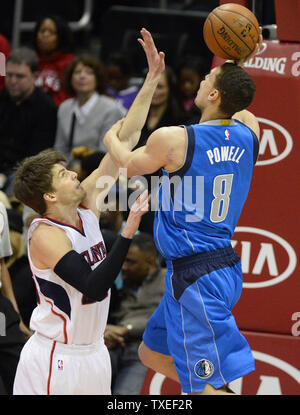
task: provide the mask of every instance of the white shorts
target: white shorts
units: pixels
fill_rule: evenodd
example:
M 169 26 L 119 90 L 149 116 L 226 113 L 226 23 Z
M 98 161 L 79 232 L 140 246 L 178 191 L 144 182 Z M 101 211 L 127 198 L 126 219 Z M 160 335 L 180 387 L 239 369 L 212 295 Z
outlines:
M 16 395 L 111 395 L 111 365 L 109 353 L 104 343 L 103 339 L 97 343 L 89 345 L 80 346 L 76 345 L 68 345 L 49 340 L 42 336 L 35 333 L 27 342 L 22 350 L 15 378 L 13 394 Z

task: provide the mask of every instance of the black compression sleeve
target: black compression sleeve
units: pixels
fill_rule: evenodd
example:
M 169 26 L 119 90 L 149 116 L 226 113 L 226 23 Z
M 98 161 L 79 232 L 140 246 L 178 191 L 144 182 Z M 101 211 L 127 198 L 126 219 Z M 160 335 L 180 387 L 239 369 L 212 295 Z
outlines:
M 73 250 L 64 255 L 56 265 L 54 269 L 54 272 L 65 281 L 91 299 L 96 301 L 100 301 L 106 297 L 108 291 L 112 286 L 120 271 L 127 254 L 132 239 L 125 238 L 120 235 L 113 245 L 111 250 L 105 259 L 104 259 L 93 271 L 83 256 Z

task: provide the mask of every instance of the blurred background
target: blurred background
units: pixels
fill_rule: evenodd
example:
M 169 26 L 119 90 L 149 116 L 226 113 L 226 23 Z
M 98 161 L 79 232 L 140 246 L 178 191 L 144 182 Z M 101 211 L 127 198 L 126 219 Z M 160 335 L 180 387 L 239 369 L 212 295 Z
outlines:
M 138 30 L 144 26 L 152 32 L 158 47 L 166 52 L 168 64 L 172 66 L 179 57 L 189 54 L 206 56 L 208 60 L 211 58 L 210 53 L 203 42 L 202 27 L 206 17 L 211 10 L 219 5 L 219 0 L 122 0 L 14 0 L 2 2 L 0 20 L 0 31 L 9 41 L 13 48 L 31 44 L 32 34 L 36 22 L 40 15 L 51 14 L 59 15 L 67 21 L 73 32 L 76 47 L 75 54 L 87 52 L 103 60 L 116 50 L 126 52 L 132 57 L 134 64 L 135 76 L 139 76 L 145 64 L 142 49 L 135 46 Z M 274 0 L 251 0 L 248 7 L 254 12 L 262 26 L 266 26 L 265 37 L 270 35 L 268 27 L 275 24 Z

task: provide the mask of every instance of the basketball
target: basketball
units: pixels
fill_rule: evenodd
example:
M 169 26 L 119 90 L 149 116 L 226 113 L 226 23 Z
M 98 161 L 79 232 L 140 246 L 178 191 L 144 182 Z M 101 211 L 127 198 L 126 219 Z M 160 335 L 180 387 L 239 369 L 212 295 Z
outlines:
M 225 59 L 236 60 L 243 59 L 252 53 L 259 38 L 259 24 L 254 14 L 247 8 L 237 4 L 232 3 L 228 3 L 215 8 L 206 18 L 203 28 L 204 41 L 212 53 L 217 56 Z

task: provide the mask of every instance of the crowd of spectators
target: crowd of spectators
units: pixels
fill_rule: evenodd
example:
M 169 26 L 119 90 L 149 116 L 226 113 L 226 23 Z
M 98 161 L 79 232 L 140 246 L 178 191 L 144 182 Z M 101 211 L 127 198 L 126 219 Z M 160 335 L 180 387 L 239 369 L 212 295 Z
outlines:
M 22 205 L 13 195 L 12 188 L 15 168 L 21 160 L 48 148 L 54 148 L 62 152 L 68 161 L 68 167 L 78 172 L 78 178 L 82 180 L 95 169 L 107 151 L 102 141 L 107 130 L 117 121 L 125 116 L 139 90 L 139 82 L 134 83 L 132 62 L 128 61 L 126 54 L 114 50 L 105 62 L 88 53 L 77 54 L 68 24 L 60 17 L 48 15 L 37 21 L 33 34 L 32 47 L 22 47 L 12 50 L 7 39 L 0 35 L 0 51 L 6 55 L 6 78 L 0 76 L 0 205 L 1 233 L 5 221 L 9 235 L 9 241 L 1 236 L 0 311 L 10 316 L 6 323 L 6 336 L 0 335 L 0 362 L 6 362 L 6 366 L 0 364 L 0 394 L 11 394 L 14 374 L 19 354 L 23 344 L 30 335 L 30 317 L 36 303 L 35 289 L 26 254 L 26 233 L 30 223 L 37 213 Z M 147 320 L 158 305 L 164 290 L 164 270 L 153 241 L 153 212 L 149 211 L 142 219 L 139 233 L 135 237 L 119 277 L 112 292 L 111 308 L 105 338 L 111 356 L 113 372 L 113 382 L 112 389 L 114 394 L 139 394 L 147 370 L 138 360 L 137 349 Z M 137 148 L 145 144 L 150 134 L 156 129 L 163 126 L 190 124 L 199 121 L 201 115 L 192 103 L 207 68 L 197 57 L 192 57 L 174 67 L 167 67 L 157 87 Z M 100 223 L 108 252 L 115 237 L 121 230 L 127 213 L 126 208 L 104 211 Z M 116 188 L 118 192 L 128 192 L 126 178 L 119 178 Z M 10 341 L 13 346 L 10 354 L 7 345 Z M 146 176 L 147 184 L 151 184 L 151 176 Z

